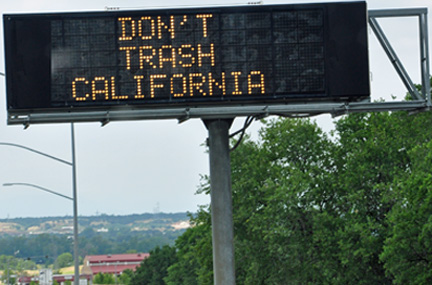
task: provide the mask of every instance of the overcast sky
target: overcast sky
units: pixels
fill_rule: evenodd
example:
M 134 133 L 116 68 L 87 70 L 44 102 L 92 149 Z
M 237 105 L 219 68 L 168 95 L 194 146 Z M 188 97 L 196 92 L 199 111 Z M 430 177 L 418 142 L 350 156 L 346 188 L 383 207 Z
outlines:
M 209 197 L 195 194 L 202 174 L 207 174 L 209 162 L 203 145 L 208 133 L 200 120 L 193 119 L 180 124 L 176 120 L 152 121 L 114 122 L 103 127 L 98 123 L 80 123 L 75 125 L 78 177 L 78 210 L 80 215 L 112 214 L 121 215 L 159 211 L 164 212 L 196 211 L 198 205 L 209 204 Z M 2 187 L 3 183 L 18 182 L 35 184 L 67 195 L 72 196 L 71 167 L 15 147 L 0 146 L 0 218 L 56 216 L 72 214 L 72 203 L 65 199 L 27 187 Z M 71 160 L 70 124 L 33 125 L 25 131 L 22 126 L 6 126 L 5 80 L 0 77 L 0 141 L 24 145 L 66 160 Z M 249 1 L 175 1 L 163 0 L 155 1 L 109 0 L 15 0 L 1 2 L 2 13 L 19 12 L 52 12 L 102 10 L 106 7 L 118 7 L 122 9 L 149 8 L 156 4 L 165 8 L 174 7 L 179 3 L 183 5 L 235 5 L 247 3 Z M 415 83 L 420 83 L 418 23 L 416 18 L 394 18 L 379 20 Z M 390 100 L 391 95 L 401 99 L 407 92 L 370 30 L 370 59 L 372 98 Z M 432 0 L 368 0 L 369 9 L 427 7 L 432 11 Z M 332 119 L 326 115 L 315 118 L 326 131 L 332 128 Z M 264 4 L 286 4 L 327 1 L 265 1 Z M 248 131 L 255 138 L 260 124 L 256 121 Z M 231 131 L 237 130 L 243 123 L 244 118 L 237 118 Z M 3 43 L 1 44 L 0 71 L 4 71 Z M 2 23 L 0 33 L 4 34 Z M 430 14 L 428 20 L 432 22 Z

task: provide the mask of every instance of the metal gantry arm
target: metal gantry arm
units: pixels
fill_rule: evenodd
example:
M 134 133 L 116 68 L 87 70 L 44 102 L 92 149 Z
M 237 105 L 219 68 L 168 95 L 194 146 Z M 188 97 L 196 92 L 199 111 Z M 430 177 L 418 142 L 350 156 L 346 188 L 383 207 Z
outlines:
M 420 36 L 421 54 L 421 58 L 422 70 L 425 70 L 425 73 L 422 72 L 422 87 L 430 107 L 432 103 L 431 96 L 430 71 L 429 50 L 428 28 L 427 15 L 427 10 L 425 13 L 421 13 L 419 21 L 420 21 Z
M 377 38 L 404 84 L 409 92 L 415 100 L 426 100 L 428 108 L 432 106 L 430 85 L 429 52 L 428 36 L 427 17 L 427 8 L 415 8 L 413 9 L 395 9 L 373 10 L 368 11 L 369 13 L 369 23 Z M 417 89 L 396 53 L 392 47 L 385 34 L 378 23 L 377 18 L 384 18 L 393 17 L 419 17 L 420 56 L 420 60 L 422 90 L 420 94 Z

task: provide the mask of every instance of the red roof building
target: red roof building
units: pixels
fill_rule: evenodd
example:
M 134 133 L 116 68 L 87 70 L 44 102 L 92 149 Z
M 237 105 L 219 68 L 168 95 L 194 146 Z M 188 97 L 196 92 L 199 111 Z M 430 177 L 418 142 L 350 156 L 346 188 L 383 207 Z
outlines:
M 99 273 L 106 273 L 120 275 L 124 270 L 129 269 L 135 271 L 136 269 L 144 259 L 149 257 L 151 255 L 148 253 L 136 253 L 134 254 L 123 254 L 101 255 L 94 255 L 85 257 L 83 266 L 81 272 L 83 274 L 90 274 L 95 275 Z
M 53 275 L 53 280 L 55 280 L 58 284 L 63 285 L 68 283 L 68 281 L 71 282 L 75 281 L 74 280 L 74 275 Z M 92 278 L 94 276 L 90 275 L 82 275 L 81 273 L 80 278 L 80 284 L 91 284 Z
M 19 285 L 27 285 L 33 282 L 37 284 L 39 283 L 39 278 L 34 276 L 22 276 L 18 278 L 17 283 Z
M 23 276 L 18 278 L 17 283 L 19 285 L 27 285 L 32 284 L 32 282 L 35 284 L 39 284 L 39 277 L 35 276 Z M 63 285 L 67 284 L 67 281 L 73 282 L 74 280 L 74 275 L 53 275 L 52 281 L 53 280 L 57 281 L 58 284 Z M 80 284 L 92 284 L 91 281 L 93 276 L 91 275 L 80 275 Z

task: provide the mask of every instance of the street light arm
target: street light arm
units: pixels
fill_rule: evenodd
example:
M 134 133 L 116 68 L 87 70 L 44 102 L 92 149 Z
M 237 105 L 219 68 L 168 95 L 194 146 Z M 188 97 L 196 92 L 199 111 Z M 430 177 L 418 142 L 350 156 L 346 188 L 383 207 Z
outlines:
M 16 147 L 21 148 L 38 154 L 55 160 L 62 163 L 72 166 L 73 164 L 70 162 L 56 157 L 39 151 L 28 147 L 17 144 L 12 143 L 0 142 L 0 146 L 1 145 Z
M 79 262 L 78 239 L 78 213 L 77 200 L 76 165 L 75 146 L 74 123 L 71 123 L 71 135 L 72 157 L 72 162 L 67 161 L 53 156 L 36 150 L 28 147 L 16 144 L 10 143 L 0 142 L 0 146 L 1 145 L 16 147 L 21 148 L 26 150 L 52 159 L 72 167 L 73 198 L 64 195 L 56 192 L 36 185 L 25 183 L 6 183 L 2 185 L 6 186 L 21 185 L 33 187 L 38 189 L 73 201 L 73 220 L 74 228 L 73 232 L 74 240 L 74 285 L 79 285 L 80 274 L 79 269 Z M 0 72 L 0 76 L 5 75 Z
M 33 187 L 39 189 L 39 190 L 47 192 L 73 201 L 74 199 L 70 197 L 59 193 L 43 187 L 36 185 L 28 183 L 4 183 L 3 186 L 24 186 Z

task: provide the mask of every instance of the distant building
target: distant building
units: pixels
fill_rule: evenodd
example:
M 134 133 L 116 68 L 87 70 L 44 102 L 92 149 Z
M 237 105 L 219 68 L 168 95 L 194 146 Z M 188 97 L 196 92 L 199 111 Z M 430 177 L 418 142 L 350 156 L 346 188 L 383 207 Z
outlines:
M 129 269 L 135 271 L 142 261 L 151 255 L 148 253 L 138 253 L 133 254 L 123 254 L 101 255 L 96 255 L 86 256 L 84 259 L 83 266 L 81 272 L 83 274 L 90 274 L 95 275 L 99 273 L 106 273 L 120 275 L 124 270 Z
M 58 274 L 60 275 L 53 275 L 53 280 L 55 280 L 58 284 L 63 285 L 69 284 L 74 281 L 74 275 L 62 275 Z M 92 283 L 92 275 L 85 275 L 81 274 L 79 279 L 80 279 L 79 285 L 91 285 Z
M 32 282 L 38 284 L 39 284 L 39 278 L 34 276 L 22 276 L 17 279 L 17 284 L 20 285 L 28 285 L 32 283 Z
M 24 285 L 37 284 L 41 285 L 44 283 L 41 283 L 40 276 L 22 276 L 17 279 L 17 285 Z M 52 275 L 52 277 L 48 283 L 49 284 L 53 284 L 54 279 L 60 285 L 64 285 L 69 284 L 74 281 L 74 275 Z M 91 275 L 80 275 L 80 285 L 91 285 L 93 276 Z M 47 281 L 45 280 L 46 281 L 41 281 L 43 282 Z

